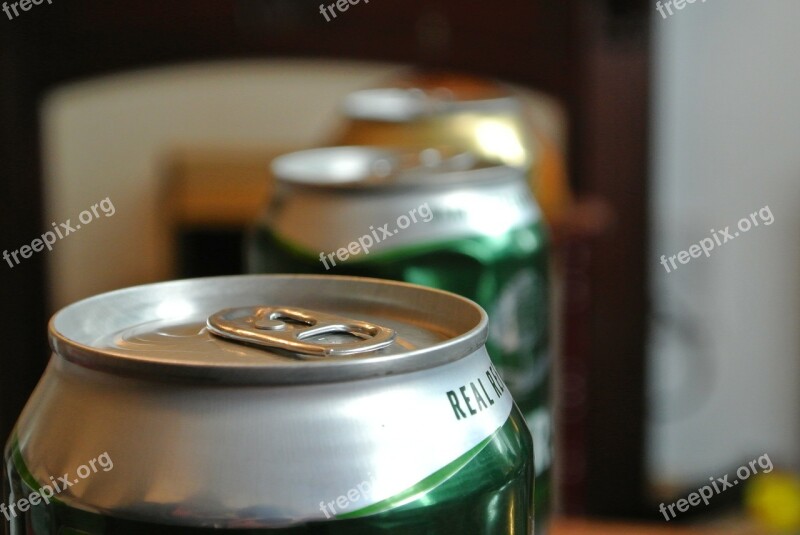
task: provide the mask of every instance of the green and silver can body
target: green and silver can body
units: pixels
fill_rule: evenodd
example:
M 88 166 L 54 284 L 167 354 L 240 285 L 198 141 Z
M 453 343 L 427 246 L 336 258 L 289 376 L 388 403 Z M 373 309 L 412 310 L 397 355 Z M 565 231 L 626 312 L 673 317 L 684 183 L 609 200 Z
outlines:
M 532 430 L 536 456 L 536 495 L 537 525 L 542 527 L 550 505 L 552 450 L 552 422 L 549 400 L 548 240 L 545 225 L 522 170 L 483 162 L 463 152 L 447 157 L 433 150 L 410 154 L 394 150 L 360 147 L 307 150 L 280 157 L 272 163 L 277 189 L 254 231 L 248 249 L 248 264 L 252 273 L 329 273 L 365 276 L 404 281 L 452 291 L 476 301 L 487 310 L 491 319 L 487 345 L 491 356 Z
M 403 283 L 349 277 L 288 275 L 226 277 L 153 284 L 105 294 L 71 305 L 54 316 L 50 324 L 51 362 L 24 410 L 6 448 L 2 513 L 7 535 L 81 535 L 242 533 L 267 534 L 485 534 L 532 533 L 533 448 L 527 426 L 487 353 L 488 319 L 481 307 L 457 295 Z

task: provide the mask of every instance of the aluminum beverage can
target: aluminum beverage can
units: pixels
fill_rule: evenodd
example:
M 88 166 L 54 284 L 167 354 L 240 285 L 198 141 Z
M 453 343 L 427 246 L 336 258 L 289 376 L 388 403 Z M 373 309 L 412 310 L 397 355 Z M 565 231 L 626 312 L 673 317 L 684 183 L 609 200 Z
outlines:
M 533 454 L 529 430 L 484 347 L 489 327 L 486 313 L 475 303 L 450 293 L 402 283 L 350 277 L 285 275 L 224 277 L 160 283 L 111 292 L 69 306 L 53 316 L 48 331 L 53 354 L 46 371 L 20 417 L 5 452 L 3 520 L 11 535 L 224 534 L 487 534 L 530 533 L 533 528 L 532 496 Z
M 342 107 L 344 119 L 340 128 L 332 139 L 332 145 L 356 145 L 412 148 L 418 150 L 434 144 L 445 144 L 469 151 L 488 161 L 518 167 L 526 172 L 530 186 L 548 222 L 554 224 L 562 222 L 573 200 L 561 152 L 554 141 L 540 129 L 527 108 L 519 91 L 496 81 L 450 73 L 404 73 L 387 82 L 384 86 L 356 91 L 347 96 Z
M 528 422 L 535 443 L 537 527 L 549 512 L 552 464 L 552 421 L 549 402 L 548 240 L 545 224 L 520 168 L 489 163 L 467 153 L 428 149 L 419 153 L 368 147 L 340 147 L 302 151 L 280 157 L 273 162 L 276 191 L 254 231 L 249 248 L 249 270 L 260 273 L 332 273 L 400 280 L 455 292 L 479 303 L 488 311 L 491 322 L 488 342 L 489 352 Z

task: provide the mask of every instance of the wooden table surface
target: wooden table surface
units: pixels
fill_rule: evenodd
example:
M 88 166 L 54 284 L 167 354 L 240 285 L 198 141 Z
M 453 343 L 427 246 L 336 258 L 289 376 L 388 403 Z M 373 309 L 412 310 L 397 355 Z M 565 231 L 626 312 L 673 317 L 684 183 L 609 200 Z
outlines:
M 693 528 L 666 524 L 639 525 L 569 520 L 560 519 L 555 521 L 551 530 L 551 535 L 721 535 L 725 534 L 750 535 L 758 535 L 760 532 L 744 526 L 729 527 L 709 529 Z

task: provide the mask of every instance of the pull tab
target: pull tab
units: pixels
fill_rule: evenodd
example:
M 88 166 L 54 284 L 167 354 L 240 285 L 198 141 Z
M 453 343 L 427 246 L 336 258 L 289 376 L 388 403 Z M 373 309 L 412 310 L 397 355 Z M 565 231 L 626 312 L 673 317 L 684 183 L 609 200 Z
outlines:
M 218 336 L 236 341 L 285 350 L 302 355 L 319 357 L 332 356 L 342 356 L 373 351 L 392 345 L 396 335 L 394 330 L 366 322 L 294 307 L 243 307 L 223 310 L 209 317 L 207 323 L 209 331 Z M 361 339 L 353 342 L 337 343 L 312 342 L 307 339 L 332 334 L 347 334 Z

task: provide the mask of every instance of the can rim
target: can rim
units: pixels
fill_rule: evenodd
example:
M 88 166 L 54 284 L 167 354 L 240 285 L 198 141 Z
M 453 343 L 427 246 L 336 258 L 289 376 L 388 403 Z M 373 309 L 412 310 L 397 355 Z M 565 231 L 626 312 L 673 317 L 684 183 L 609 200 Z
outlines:
M 403 282 L 350 276 L 278 274 L 274 275 L 241 275 L 178 280 L 130 287 L 100 294 L 68 305 L 52 316 L 48 326 L 50 345 L 56 355 L 82 367 L 102 372 L 162 382 L 167 381 L 249 385 L 292 385 L 341 382 L 414 372 L 437 367 L 462 359 L 483 347 L 488 337 L 488 317 L 484 309 L 471 300 L 450 292 Z M 419 312 L 421 322 L 439 322 L 440 333 L 448 328 L 441 323 L 449 320 L 451 331 L 458 331 L 455 335 L 427 347 L 376 357 L 307 362 L 282 365 L 268 360 L 258 363 L 244 363 L 184 362 L 177 359 L 163 359 L 122 351 L 118 348 L 93 346 L 92 342 L 109 333 L 91 333 L 91 315 L 101 319 L 111 305 L 149 295 L 151 300 L 173 295 L 229 297 L 233 288 L 239 288 L 239 293 L 261 286 L 279 290 L 286 296 L 292 291 L 285 288 L 302 289 L 307 296 L 327 292 L 319 298 L 326 302 L 336 298 L 334 286 L 338 286 L 342 295 L 356 296 L 369 295 L 370 300 L 363 303 L 393 307 L 399 313 Z M 202 314 L 216 312 L 203 309 Z
M 436 90 L 429 90 L 413 87 L 385 87 L 353 91 L 346 96 L 342 105 L 345 114 L 349 119 L 379 122 L 406 123 L 421 119 L 464 112 L 485 113 L 516 111 L 522 109 L 519 100 L 514 94 L 503 92 L 498 86 L 496 94 L 474 99 L 462 99 L 453 94 L 447 98 L 437 94 Z
M 525 173 L 518 167 L 476 159 L 468 152 L 457 152 L 448 162 L 461 158 L 475 166 L 467 169 L 439 167 L 426 167 L 422 165 L 407 166 L 407 160 L 422 158 L 425 153 L 439 153 L 439 148 L 430 148 L 418 151 L 396 147 L 379 147 L 346 145 L 342 146 L 316 148 L 290 152 L 277 157 L 271 161 L 271 171 L 279 185 L 331 192 L 341 191 L 349 194 L 355 191 L 364 192 L 394 191 L 399 189 L 432 190 L 460 187 L 466 184 L 496 183 L 506 181 L 526 181 Z M 376 169 L 378 163 L 385 164 L 386 169 Z M 429 180 L 429 174 L 437 175 L 437 180 Z M 338 158 L 340 163 L 333 163 Z

